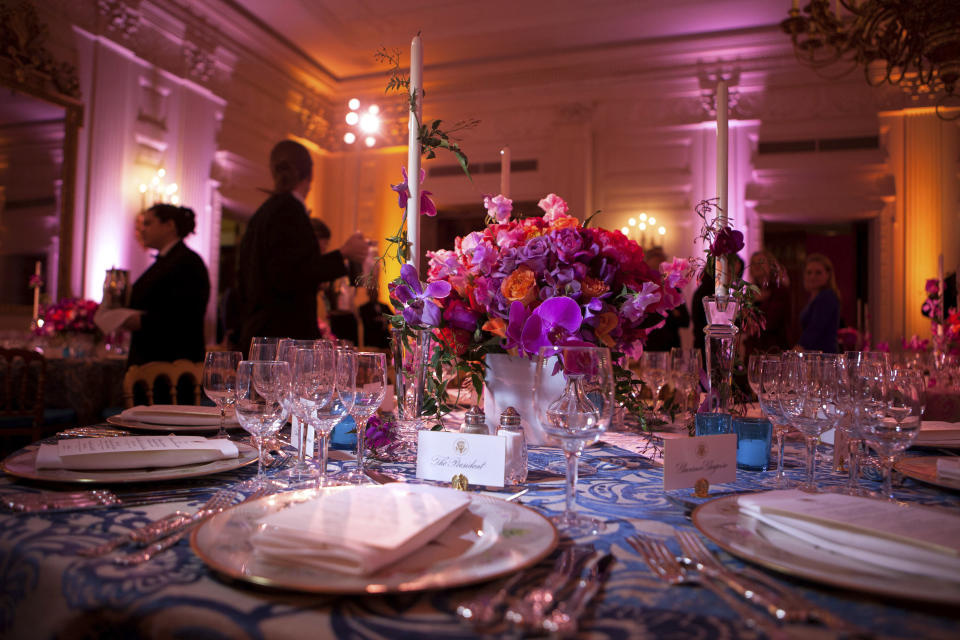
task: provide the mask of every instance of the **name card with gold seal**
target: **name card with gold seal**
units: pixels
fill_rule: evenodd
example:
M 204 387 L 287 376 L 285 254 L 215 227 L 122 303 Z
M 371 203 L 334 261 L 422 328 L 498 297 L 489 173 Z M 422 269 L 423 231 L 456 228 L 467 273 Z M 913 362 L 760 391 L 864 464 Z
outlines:
M 710 486 L 736 480 L 736 460 L 737 438 L 736 434 L 722 434 L 694 437 L 665 439 L 663 455 L 664 471 L 664 491 L 684 488 L 695 487 L 704 495 Z
M 469 484 L 504 487 L 506 439 L 501 436 L 440 431 L 429 431 L 425 430 L 418 433 L 417 465 L 416 477 L 448 483 L 453 476 L 462 475 Z

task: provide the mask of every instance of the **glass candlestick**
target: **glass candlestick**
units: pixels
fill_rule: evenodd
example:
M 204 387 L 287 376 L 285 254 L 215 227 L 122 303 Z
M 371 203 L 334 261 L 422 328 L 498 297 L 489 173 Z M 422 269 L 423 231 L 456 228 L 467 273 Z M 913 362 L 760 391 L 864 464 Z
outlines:
M 738 310 L 738 302 L 729 297 L 710 296 L 703 299 L 704 308 L 708 325 L 705 329 L 706 337 L 705 344 L 708 375 L 708 411 L 716 413 L 729 413 L 729 405 L 732 389 L 732 373 L 738 329 L 733 323 Z

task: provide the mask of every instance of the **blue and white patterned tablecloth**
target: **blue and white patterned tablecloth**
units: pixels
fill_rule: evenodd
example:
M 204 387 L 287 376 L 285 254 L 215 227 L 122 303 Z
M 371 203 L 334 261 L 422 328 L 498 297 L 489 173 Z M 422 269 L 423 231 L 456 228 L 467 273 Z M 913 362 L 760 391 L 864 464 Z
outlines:
M 80 558 L 74 552 L 132 527 L 143 525 L 173 509 L 200 506 L 203 495 L 188 503 L 43 515 L 0 515 L 0 638 L 144 638 L 469 638 L 477 635 L 454 615 L 458 601 L 491 585 L 400 595 L 329 597 L 266 590 L 217 577 L 193 554 L 186 540 L 144 566 L 118 568 L 108 560 Z M 580 479 L 579 508 L 607 521 L 602 536 L 578 540 L 612 552 L 617 562 L 608 583 L 582 621 L 581 638 L 718 638 L 755 636 L 720 599 L 698 587 L 670 587 L 657 580 L 624 541 L 635 532 L 671 540 L 674 529 L 693 527 L 675 496 L 662 492 L 662 469 L 653 461 L 625 448 L 605 444 L 590 448 L 584 457 L 597 473 Z M 942 608 L 879 599 L 777 576 L 822 606 L 880 636 L 912 638 L 956 637 L 956 612 Z M 545 480 L 532 483 L 522 502 L 547 514 L 563 509 L 563 478 L 547 475 Z M 897 492 L 905 500 L 960 509 L 960 496 L 908 480 Z M 773 474 L 740 473 L 737 483 L 714 488 L 718 491 L 755 489 Z M 532 466 L 542 468 L 562 460 L 558 451 L 534 447 L 529 454 Z M 784 628 L 793 637 L 833 637 L 825 629 L 810 625 Z M 211 484 L 233 482 L 250 476 L 250 468 L 197 481 Z M 412 474 L 410 465 L 383 464 L 379 467 L 390 474 Z M 0 495 L 23 487 L 7 478 L 0 483 Z M 790 447 L 791 471 L 799 473 L 798 446 Z M 843 477 L 823 472 L 823 484 L 841 484 Z M 738 560 L 721 554 L 730 565 L 740 565 Z M 632 444 L 618 435 L 621 445 Z

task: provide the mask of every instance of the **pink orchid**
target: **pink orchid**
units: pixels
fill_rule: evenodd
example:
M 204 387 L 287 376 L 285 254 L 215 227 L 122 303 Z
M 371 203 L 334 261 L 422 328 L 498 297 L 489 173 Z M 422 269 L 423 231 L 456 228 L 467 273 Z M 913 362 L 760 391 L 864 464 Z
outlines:
M 403 182 L 396 185 L 391 185 L 391 189 L 398 193 L 398 204 L 400 208 L 406 210 L 409 197 L 408 177 L 406 167 L 401 167 Z M 431 217 L 436 216 L 437 212 L 436 205 L 429 196 L 433 194 L 431 191 L 420 189 L 420 213 Z M 425 170 L 421 169 L 419 182 L 422 184 L 425 177 Z
M 672 288 L 683 289 L 690 281 L 694 270 L 689 260 L 675 256 L 670 262 L 665 262 L 660 265 L 660 269 L 664 276 L 664 286 Z

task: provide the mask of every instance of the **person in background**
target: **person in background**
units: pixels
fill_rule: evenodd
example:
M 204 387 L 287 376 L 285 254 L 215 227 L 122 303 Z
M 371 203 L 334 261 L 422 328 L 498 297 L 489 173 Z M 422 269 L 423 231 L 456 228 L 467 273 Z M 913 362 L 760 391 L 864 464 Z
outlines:
M 321 254 L 304 202 L 311 185 L 313 165 L 309 152 L 303 145 L 291 140 L 283 140 L 273 147 L 269 162 L 275 190 L 252 217 L 240 246 L 238 280 L 242 320 L 240 346 L 245 353 L 253 336 L 274 336 L 301 339 L 314 339 L 319 337 L 317 310 L 317 291 L 321 283 L 334 280 L 347 274 L 346 260 L 361 262 L 367 254 L 367 242 L 360 232 L 353 233 L 339 250 Z
M 840 323 L 840 294 L 837 286 L 832 262 L 825 255 L 814 253 L 807 256 L 804 271 L 804 288 L 810 295 L 809 301 L 800 314 L 800 322 L 802 331 L 798 346 L 804 349 L 821 351 L 825 353 L 838 353 L 838 331 Z
M 130 308 L 143 312 L 130 317 L 123 326 L 132 331 L 128 365 L 136 365 L 154 361 L 173 361 L 181 358 L 202 363 L 205 353 L 204 319 L 210 292 L 210 283 L 206 266 L 200 256 L 185 245 L 183 239 L 195 230 L 195 214 L 191 209 L 167 204 L 158 204 L 145 211 L 139 223 L 138 234 L 147 248 L 159 250 L 155 262 L 138 278 L 131 288 Z
M 693 327 L 693 347 L 701 350 L 702 357 L 706 358 L 705 345 L 705 335 L 704 330 L 707 325 L 706 314 L 703 305 L 703 298 L 714 295 L 715 289 L 715 281 L 712 275 L 702 274 L 700 284 L 694 293 L 691 303 L 692 307 L 691 312 Z M 727 255 L 729 271 L 733 280 L 738 280 L 742 277 L 744 269 L 743 260 L 736 254 Z
M 318 318 L 325 319 L 330 330 L 337 339 L 345 340 L 354 345 L 359 344 L 359 325 L 357 317 L 352 308 L 353 302 L 353 288 L 348 277 L 342 277 L 335 280 L 321 284 L 318 297 Z M 331 232 L 328 226 L 320 219 L 311 217 L 310 220 L 321 254 L 325 254 L 330 242 Z
M 663 326 L 650 332 L 643 348 L 647 351 L 669 351 L 675 347 L 681 347 L 680 329 L 690 326 L 690 315 L 685 303 L 671 310 L 666 318 Z M 652 248 L 645 254 L 645 260 L 648 265 L 659 272 L 660 265 L 667 260 L 664 248 L 657 246 Z
M 387 316 L 392 315 L 393 311 L 388 304 L 380 301 L 379 296 L 379 269 L 375 266 L 372 272 L 369 276 L 367 289 L 368 301 L 358 308 L 358 312 L 363 329 L 363 342 L 364 346 L 386 349 L 390 347 L 390 329 Z
M 776 353 L 790 348 L 787 331 L 791 316 L 791 298 L 785 270 L 781 267 L 773 254 L 765 249 L 751 255 L 749 267 L 750 281 L 760 289 L 760 293 L 755 299 L 755 304 L 764 317 L 765 329 L 756 335 L 746 337 L 744 341 L 744 357 L 757 353 Z

